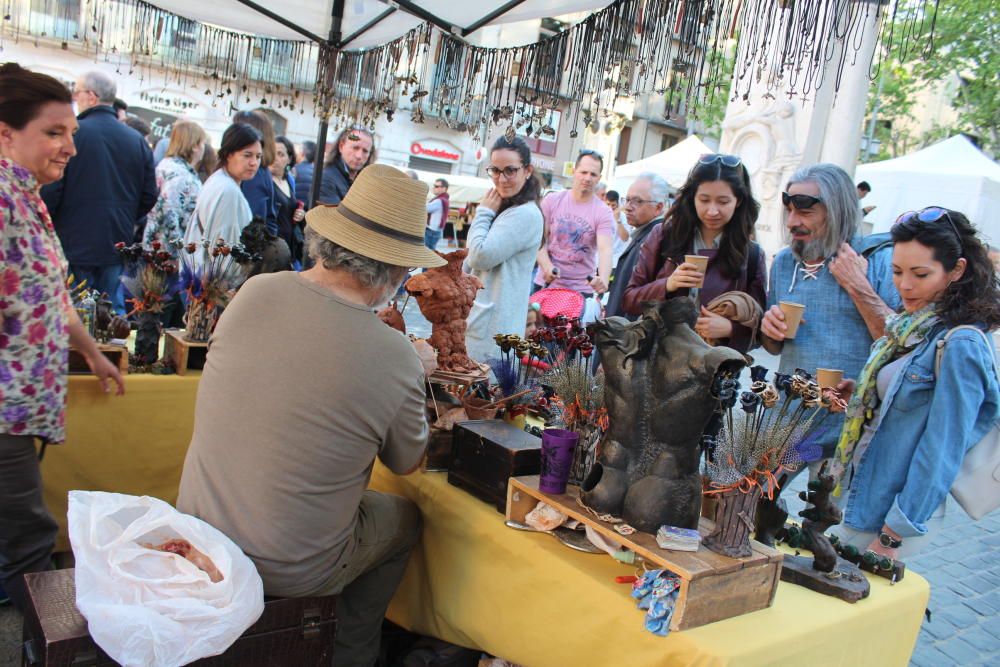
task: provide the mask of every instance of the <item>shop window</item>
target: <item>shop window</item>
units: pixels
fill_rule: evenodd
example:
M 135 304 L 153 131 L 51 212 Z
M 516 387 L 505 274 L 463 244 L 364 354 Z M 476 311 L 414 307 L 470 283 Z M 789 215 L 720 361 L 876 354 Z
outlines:
M 453 166 L 451 163 L 415 156 L 409 156 L 408 168 L 428 172 L 444 174 L 453 174 Z

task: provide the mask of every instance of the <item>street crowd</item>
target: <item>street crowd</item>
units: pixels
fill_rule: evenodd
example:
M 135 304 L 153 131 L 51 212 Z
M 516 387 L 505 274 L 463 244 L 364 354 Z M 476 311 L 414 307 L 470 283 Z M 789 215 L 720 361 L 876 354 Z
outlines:
M 374 137 L 365 127 L 348 127 L 334 140 L 320 175 L 313 172 L 315 146 L 294 147 L 260 111 L 238 112 L 216 151 L 199 125 L 183 120 L 155 148 L 118 117 L 113 79 L 99 73 L 81 74 L 72 92 L 56 80 L 9 63 L 0 67 L 0 317 L 0 584 L 18 607 L 25 604 L 22 574 L 48 569 L 57 527 L 44 505 L 35 439 L 58 444 L 65 439 L 66 355 L 71 342 L 108 390 L 125 391 L 125 382 L 97 348 L 69 303 L 66 277 L 85 278 L 125 312 L 116 242 L 221 239 L 233 245 L 255 218 L 288 246 L 288 270 L 251 278 L 219 320 L 199 387 L 194 430 L 181 481 L 178 509 L 204 519 L 234 540 L 256 564 L 269 596 L 339 595 L 336 665 L 374 663 L 382 618 L 421 531 L 420 513 L 411 501 L 365 489 L 375 457 L 399 475 L 418 469 L 427 438 L 424 366 L 411 344 L 374 316 L 413 270 L 444 265 L 437 248 L 449 217 L 448 181 L 437 179 L 429 203 L 427 187 L 402 171 L 375 163 Z M 747 168 L 738 155 L 704 154 L 675 194 L 657 173 L 643 173 L 621 194 L 600 187 L 605 158 L 593 150 L 578 153 L 570 188 L 544 196 L 525 140 L 501 137 L 491 147 L 486 171 L 494 186 L 479 202 L 467 234 L 465 269 L 483 282 L 468 319 L 468 352 L 481 362 L 493 353 L 494 334 L 522 334 L 544 291 L 565 290 L 600 303 L 601 317 L 640 318 L 650 302 L 688 298 L 697 306 L 690 325 L 709 343 L 748 352 L 760 347 L 780 356 L 780 372 L 832 368 L 844 371 L 839 390 L 849 406 L 817 441 L 842 486 L 840 540 L 893 559 L 915 553 L 930 539 L 966 453 L 997 426 L 1000 398 L 991 332 L 1000 327 L 1000 284 L 987 246 L 964 213 L 939 206 L 901 212 L 889 235 L 863 237 L 860 191 L 844 169 L 831 164 L 805 165 L 792 175 L 781 194 L 789 243 L 770 259 L 754 239 L 759 210 Z M 783 301 L 804 306 L 802 322 L 792 338 Z M 310 207 L 309 191 L 319 178 L 319 201 Z

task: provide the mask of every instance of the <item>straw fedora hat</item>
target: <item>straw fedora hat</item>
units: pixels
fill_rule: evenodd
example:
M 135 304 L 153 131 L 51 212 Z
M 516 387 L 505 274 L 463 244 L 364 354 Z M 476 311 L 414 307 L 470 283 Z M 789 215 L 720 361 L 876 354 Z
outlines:
M 306 214 L 306 222 L 314 231 L 333 242 L 351 251 L 381 262 L 399 266 L 424 268 L 442 266 L 447 263 L 440 255 L 425 246 L 427 185 L 390 166 L 374 164 L 363 169 L 340 204 L 335 206 L 319 204 Z

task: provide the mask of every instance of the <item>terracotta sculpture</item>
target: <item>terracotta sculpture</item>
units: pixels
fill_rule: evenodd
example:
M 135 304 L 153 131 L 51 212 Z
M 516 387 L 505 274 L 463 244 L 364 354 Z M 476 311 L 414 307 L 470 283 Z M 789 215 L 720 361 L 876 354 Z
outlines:
M 438 367 L 444 371 L 462 372 L 479 370 L 478 364 L 467 356 L 465 340 L 467 324 L 466 319 L 471 310 L 476 292 L 484 286 L 477 277 L 463 273 L 462 264 L 468 252 L 466 248 L 445 254 L 439 253 L 448 262 L 446 266 L 428 269 L 405 282 L 405 289 L 416 298 L 420 311 L 432 325 L 432 335 L 427 341 L 437 352 Z
M 398 309 L 396 301 L 392 301 L 389 305 L 377 312 L 377 317 L 388 326 L 399 331 L 406 335 L 406 325 L 402 314 Z
M 596 339 L 606 377 L 605 400 L 610 426 L 600 446 L 600 456 L 583 486 L 583 501 L 596 511 L 619 516 L 635 528 L 654 534 L 662 524 L 697 529 L 700 511 L 702 485 L 699 470 L 701 434 L 719 403 L 710 393 L 717 374 L 737 375 L 746 362 L 743 355 L 727 347 L 710 347 L 692 330 L 698 314 L 693 301 L 684 297 L 647 305 L 642 319 L 632 323 L 618 316 L 596 323 Z

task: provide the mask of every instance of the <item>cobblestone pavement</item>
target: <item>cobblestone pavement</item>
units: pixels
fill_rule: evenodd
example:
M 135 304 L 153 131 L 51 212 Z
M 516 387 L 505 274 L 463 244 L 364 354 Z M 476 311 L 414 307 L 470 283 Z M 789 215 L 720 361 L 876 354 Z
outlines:
M 930 620 L 924 620 L 911 663 L 915 667 L 1000 666 L 1000 510 L 978 522 L 970 520 L 955 503 L 950 500 L 943 528 L 927 550 L 907 563 L 907 568 L 924 576 L 931 585 Z M 11 667 L 20 664 L 21 616 L 8 606 L 0 608 L 0 667 Z M 430 328 L 411 298 L 404 313 L 408 331 L 420 337 L 430 336 Z M 803 507 L 796 494 L 805 487 L 806 476 L 801 474 L 783 495 L 793 516 Z M 777 367 L 777 358 L 758 350 L 753 353 L 758 362 L 772 369 Z

